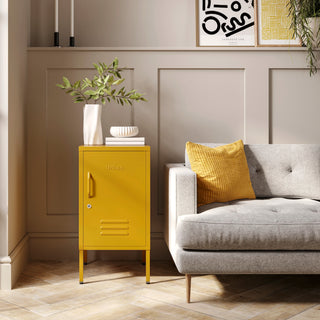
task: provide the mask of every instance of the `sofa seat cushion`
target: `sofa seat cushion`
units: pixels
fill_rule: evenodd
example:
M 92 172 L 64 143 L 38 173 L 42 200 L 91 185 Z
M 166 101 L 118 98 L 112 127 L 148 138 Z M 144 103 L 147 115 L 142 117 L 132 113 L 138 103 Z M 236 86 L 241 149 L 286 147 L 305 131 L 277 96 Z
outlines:
M 177 243 L 182 249 L 201 250 L 320 250 L 320 202 L 309 199 L 297 199 L 272 198 L 268 199 L 244 200 L 238 200 L 225 203 L 215 203 L 203 206 L 199 208 L 199 214 L 184 215 L 179 217 L 177 224 Z

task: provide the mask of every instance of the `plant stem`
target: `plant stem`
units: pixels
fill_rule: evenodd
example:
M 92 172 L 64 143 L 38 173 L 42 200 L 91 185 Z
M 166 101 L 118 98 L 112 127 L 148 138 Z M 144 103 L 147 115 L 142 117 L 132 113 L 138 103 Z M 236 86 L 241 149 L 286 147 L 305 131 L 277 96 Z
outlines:
M 88 100 L 84 94 L 82 93 L 81 89 L 76 89 L 75 91 L 80 93 L 81 97 L 85 100 L 86 104 L 88 104 Z

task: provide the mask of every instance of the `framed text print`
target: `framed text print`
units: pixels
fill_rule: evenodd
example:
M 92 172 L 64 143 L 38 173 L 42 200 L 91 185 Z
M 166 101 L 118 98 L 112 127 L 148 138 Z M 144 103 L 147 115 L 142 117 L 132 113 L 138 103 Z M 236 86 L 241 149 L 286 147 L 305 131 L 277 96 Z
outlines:
M 197 16 L 198 20 L 197 25 L 197 46 L 255 46 L 254 11 L 254 0 L 197 0 Z
M 257 21 L 256 27 L 257 43 L 258 46 L 300 46 L 301 44 L 300 39 L 296 38 L 293 38 L 293 32 L 290 28 L 291 19 L 288 15 L 287 1 L 281 0 L 255 0 L 256 19 Z

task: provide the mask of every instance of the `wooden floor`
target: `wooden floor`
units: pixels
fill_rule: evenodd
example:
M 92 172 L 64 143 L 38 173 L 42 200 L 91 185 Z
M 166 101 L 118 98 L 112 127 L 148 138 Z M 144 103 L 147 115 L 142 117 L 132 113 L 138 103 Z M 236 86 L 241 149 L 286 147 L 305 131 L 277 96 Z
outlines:
M 231 275 L 217 276 L 212 275 L 192 277 L 192 291 L 190 304 L 185 303 L 185 279 L 176 270 L 172 262 L 151 262 L 151 284 L 145 285 L 144 268 L 139 262 L 107 262 L 97 261 L 85 266 L 85 284 L 78 285 L 78 267 L 76 262 L 34 262 L 30 264 L 22 275 L 15 289 L 11 291 L 0 291 L 0 320 L 5 319 L 31 320 L 40 319 L 78 320 L 85 319 L 111 319 L 122 320 L 145 319 L 152 320 L 163 319 L 168 320 L 185 319 L 266 320 L 281 320 L 288 319 L 295 320 L 320 319 L 320 276 Z

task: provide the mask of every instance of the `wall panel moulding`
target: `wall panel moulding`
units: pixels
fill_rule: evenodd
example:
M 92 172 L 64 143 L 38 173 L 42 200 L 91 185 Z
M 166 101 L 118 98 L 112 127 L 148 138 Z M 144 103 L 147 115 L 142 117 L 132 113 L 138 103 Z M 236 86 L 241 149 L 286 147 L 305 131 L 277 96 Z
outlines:
M 131 86 L 146 94 L 148 102 L 144 104 L 136 104 L 132 110 L 110 105 L 104 108 L 103 135 L 107 136 L 110 126 L 129 121 L 138 126 L 141 136 L 146 136 L 146 143 L 151 146 L 152 233 L 163 234 L 163 165 L 167 162 L 182 162 L 184 158 L 184 145 L 185 141 L 226 142 L 242 139 L 247 143 L 313 143 L 320 140 L 320 133 L 315 130 L 318 126 L 319 113 L 317 103 L 320 99 L 318 87 L 320 73 L 310 78 L 305 62 L 305 48 L 299 48 L 171 48 L 167 47 L 155 48 L 84 48 L 28 48 L 29 68 L 28 77 L 29 93 L 27 109 L 28 149 L 27 187 L 28 193 L 28 230 L 33 233 L 76 233 L 78 229 L 77 212 L 77 148 L 82 142 L 82 107 L 73 103 L 55 84 L 66 74 L 71 80 L 92 72 L 92 63 L 99 61 L 110 63 L 117 55 L 121 66 L 128 68 L 126 76 Z M 75 244 L 75 238 L 64 238 L 62 248 L 69 252 Z M 307 92 L 307 105 L 296 94 Z M 58 188 L 62 181 L 66 181 L 66 188 Z M 33 250 L 37 250 L 37 240 L 33 239 Z M 162 247 L 161 240 L 157 239 L 157 246 Z

